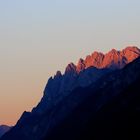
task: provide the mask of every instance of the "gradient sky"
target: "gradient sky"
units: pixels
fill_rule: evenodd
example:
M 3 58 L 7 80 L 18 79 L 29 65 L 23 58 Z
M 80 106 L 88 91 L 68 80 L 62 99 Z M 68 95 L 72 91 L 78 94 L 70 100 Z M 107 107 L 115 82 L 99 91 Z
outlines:
M 70 62 L 76 62 L 80 57 L 84 57 L 96 50 L 106 52 L 112 48 L 121 49 L 129 45 L 133 45 L 140 46 L 140 0 L 0 0 L 0 124 L 14 125 L 24 110 L 28 111 L 38 103 L 43 95 L 43 91 L 49 77 L 54 74 L 58 70 L 64 71 L 65 66 Z

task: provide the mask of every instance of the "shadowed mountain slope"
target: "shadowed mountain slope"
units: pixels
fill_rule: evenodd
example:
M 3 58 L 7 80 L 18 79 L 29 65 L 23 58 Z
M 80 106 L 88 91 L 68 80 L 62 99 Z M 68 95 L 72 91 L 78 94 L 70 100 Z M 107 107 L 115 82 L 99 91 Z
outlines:
M 86 88 L 80 88 L 74 91 L 70 96 L 74 96 L 74 94 L 87 94 L 88 96 L 79 104 L 73 110 L 65 119 L 53 128 L 46 136 L 43 140 L 54 140 L 59 139 L 63 140 L 67 139 L 68 140 L 82 140 L 80 139 L 89 140 L 100 140 L 135 139 L 140 139 L 139 133 L 140 129 L 140 93 L 139 89 L 140 85 L 140 58 L 134 62 L 129 65 L 123 69 L 112 73 L 107 75 L 98 81 L 96 85 L 92 85 Z M 66 102 L 68 103 L 71 97 L 69 97 L 64 101 L 64 105 Z M 57 110 L 61 110 L 62 106 L 61 104 L 57 109 Z M 59 111 L 55 113 L 58 114 Z

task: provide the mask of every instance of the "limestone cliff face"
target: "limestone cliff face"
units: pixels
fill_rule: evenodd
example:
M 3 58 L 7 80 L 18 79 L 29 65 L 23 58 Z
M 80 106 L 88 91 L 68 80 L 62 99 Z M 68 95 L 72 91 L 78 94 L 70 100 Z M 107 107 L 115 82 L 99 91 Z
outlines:
M 136 47 L 129 47 L 125 48 L 125 49 L 121 51 L 116 51 L 118 50 L 113 49 L 107 53 L 105 54 L 99 52 L 95 52 L 91 54 L 93 55 L 88 55 L 85 60 L 81 59 L 80 59 L 78 64 L 77 66 L 77 70 L 78 72 L 82 71 L 82 70 L 92 66 L 100 69 L 103 68 L 112 68 L 110 69 L 122 68 L 127 64 L 131 62 L 136 59 L 136 58 L 140 56 L 140 49 Z

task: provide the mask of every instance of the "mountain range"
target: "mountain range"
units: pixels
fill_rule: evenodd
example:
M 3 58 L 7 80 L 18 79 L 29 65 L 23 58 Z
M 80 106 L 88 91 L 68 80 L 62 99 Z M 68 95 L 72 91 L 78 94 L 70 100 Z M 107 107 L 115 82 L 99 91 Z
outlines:
M 74 63 L 69 63 L 63 75 L 59 70 L 54 77 L 50 77 L 44 91 L 44 95 L 38 105 L 30 112 L 24 112 L 19 120 L 15 126 L 7 133 L 3 136 L 0 140 L 53 140 L 59 139 L 64 140 L 77 140 L 83 138 L 87 140 L 93 139 L 97 140 L 104 139 L 115 139 L 114 135 L 119 139 L 121 135 L 126 138 L 130 133 L 128 134 L 129 130 L 131 133 L 133 127 L 134 129 L 133 120 L 139 128 L 138 115 L 140 112 L 140 96 L 138 91 L 139 87 L 140 79 L 140 49 L 134 46 L 128 47 L 120 51 L 113 49 L 105 54 L 99 52 L 95 52 L 83 59 L 81 57 L 76 66 Z

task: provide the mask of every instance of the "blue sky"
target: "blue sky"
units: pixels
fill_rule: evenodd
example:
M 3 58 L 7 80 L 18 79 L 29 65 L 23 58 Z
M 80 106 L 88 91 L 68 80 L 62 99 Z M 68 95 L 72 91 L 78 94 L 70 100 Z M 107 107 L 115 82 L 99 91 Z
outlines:
M 103 1 L 99 0 L 23 0 L 25 1 L 17 0 L 4 0 L 0 2 L 0 32 L 1 43 L 0 46 L 9 49 L 9 45 L 14 52 L 18 48 L 27 48 L 31 53 L 34 48 L 38 48 L 48 51 L 50 47 L 50 49 L 58 48 L 66 53 L 65 48 L 69 49 L 74 48 L 74 52 L 77 47 L 77 52 L 81 48 L 86 48 L 85 54 L 90 52 L 95 49 L 102 51 L 106 51 L 113 47 L 117 48 L 121 48 L 127 45 L 139 45 L 139 37 L 138 39 L 140 29 L 139 28 L 140 21 L 139 17 L 140 11 L 139 4 L 140 6 L 140 0 L 119 0 L 115 1 L 111 0 L 107 0 Z M 75 61 L 77 59 L 71 59 Z
M 64 71 L 65 66 L 71 61 L 76 63 L 80 57 L 84 57 L 96 50 L 106 52 L 112 48 L 121 49 L 129 45 L 133 45 L 140 46 L 140 1 L 138 0 L 65 0 L 1 0 L 0 3 L 0 78 L 0 86 L 1 84 L 0 93 L 0 124 L 14 124 L 24 110 L 29 110 L 38 103 L 43 94 L 43 91 L 48 78 L 58 70 Z

